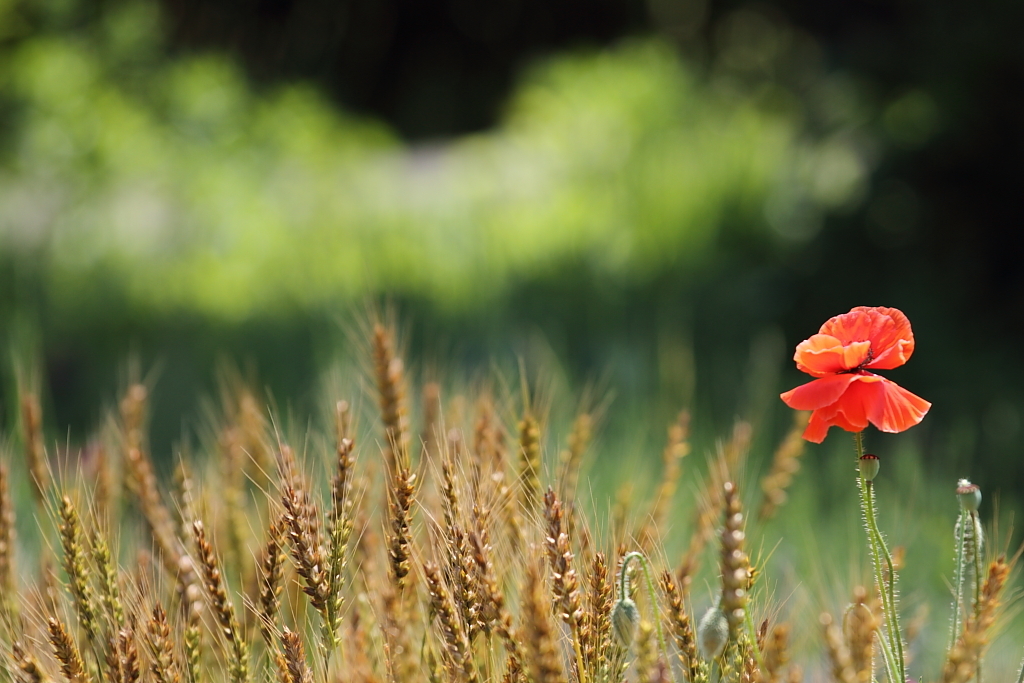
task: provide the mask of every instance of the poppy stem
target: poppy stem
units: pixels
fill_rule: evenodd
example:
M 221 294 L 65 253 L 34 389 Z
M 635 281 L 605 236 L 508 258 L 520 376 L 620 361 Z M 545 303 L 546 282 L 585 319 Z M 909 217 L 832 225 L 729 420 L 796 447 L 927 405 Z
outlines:
M 875 511 L 873 484 L 865 475 L 861 468 L 858 482 L 861 494 L 861 505 L 866 524 L 875 573 L 876 583 L 881 596 L 888 640 L 887 647 L 881 647 L 885 661 L 888 676 L 893 683 L 904 683 L 906 679 L 904 648 L 899 622 L 895 591 L 896 573 L 892 557 L 878 528 Z M 855 432 L 854 437 L 858 468 L 864 453 L 862 432 Z M 888 571 L 888 582 L 885 575 Z
M 964 602 L 964 577 L 967 572 L 966 558 L 967 552 L 965 547 L 968 541 L 968 535 L 971 531 L 966 528 L 969 520 L 969 512 L 965 509 L 961 509 L 960 516 L 955 528 L 955 540 L 957 547 L 957 553 L 954 602 L 949 645 L 947 650 L 952 651 L 960 634 L 961 626 L 961 613 Z
M 676 683 L 675 672 L 670 663 L 669 651 L 662 631 L 660 609 L 646 556 L 642 552 L 634 551 L 624 556 L 620 570 L 620 599 L 625 599 L 627 591 L 628 582 L 627 569 L 631 561 L 635 559 L 640 563 L 646 582 L 648 596 L 656 630 L 658 641 L 662 656 L 664 656 L 672 682 Z
M 877 546 L 875 537 L 871 532 L 870 526 L 866 522 L 869 544 L 871 552 L 876 582 L 881 599 L 883 612 L 886 618 L 886 625 L 889 635 L 891 636 L 888 619 L 890 612 L 886 593 L 884 587 L 883 571 L 881 564 L 881 555 Z M 897 683 L 895 659 L 890 643 L 892 639 L 879 631 L 879 643 L 888 678 L 891 683 Z M 867 509 L 864 500 L 864 494 L 866 490 L 866 482 L 860 481 L 862 496 L 861 502 L 865 520 L 868 519 Z
M 970 512 L 970 523 L 972 524 L 974 540 L 974 603 L 973 607 L 976 620 L 978 617 L 978 612 L 980 608 L 981 587 L 983 572 L 983 559 L 982 552 L 983 534 L 979 517 L 978 512 L 975 510 Z M 982 683 L 982 663 L 980 657 L 977 663 L 976 679 L 976 683 Z

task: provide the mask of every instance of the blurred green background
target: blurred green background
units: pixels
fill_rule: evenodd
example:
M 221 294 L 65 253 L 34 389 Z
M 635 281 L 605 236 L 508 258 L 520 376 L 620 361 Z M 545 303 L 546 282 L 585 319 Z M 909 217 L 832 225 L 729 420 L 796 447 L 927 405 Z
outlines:
M 15 369 L 39 364 L 47 434 L 75 444 L 85 441 L 126 384 L 129 364 L 153 381 L 152 445 L 164 465 L 203 428 L 202 398 L 216 395 L 218 370 L 234 362 L 299 423 L 322 410 L 324 373 L 366 351 L 358 332 L 375 309 L 396 312 L 415 377 L 475 378 L 490 371 L 514 387 L 519 356 L 555 402 L 549 448 L 557 449 L 584 386 L 599 404 L 614 393 L 597 443 L 596 505 L 624 479 L 642 487 L 656 478 L 665 427 L 683 405 L 693 407 L 695 458 L 703 458 L 741 415 L 755 424 L 753 467 L 760 467 L 793 419 L 776 394 L 807 379 L 792 367 L 792 348 L 828 318 L 857 305 L 898 306 L 912 320 L 919 345 L 911 363 L 887 375 L 935 404 L 924 423 L 900 437 L 868 436 L 868 447 L 895 461 L 879 485 L 884 526 L 907 547 L 906 608 L 944 604 L 952 559 L 953 480 L 966 475 L 983 486 L 987 520 L 1021 509 L 1024 466 L 1020 447 L 1024 409 L 1024 210 L 1017 198 L 1023 180 L 1024 5 L 1016 0 L 951 1 L 675 0 L 153 0 L 0 0 L 0 365 L 2 422 L 16 433 Z M 849 441 L 837 435 L 813 448 L 777 528 L 784 538 L 771 567 L 792 613 L 814 614 L 864 576 L 858 517 L 850 514 Z M 925 628 L 930 672 L 937 664 L 946 615 L 938 612 Z M 1019 618 L 999 643 L 1004 670 L 1016 665 L 1022 625 Z M 700 464 L 688 464 L 684 491 L 693 493 Z M 689 519 L 689 497 L 678 496 L 679 528 Z M 820 654 L 816 632 L 797 647 Z
M 916 357 L 890 377 L 935 403 L 931 416 L 911 434 L 927 468 L 947 479 L 966 474 L 1012 501 L 1024 480 L 1019 444 L 1024 396 L 1021 172 L 1024 53 L 1016 33 L 1024 11 L 1010 0 L 969 4 L 907 0 L 834 4 L 787 0 L 765 3 L 655 0 L 442 2 L 277 0 L 241 3 L 188 0 L 0 0 L 0 340 L 7 358 L 21 359 L 34 348 L 45 378 L 46 425 L 81 440 L 115 399 L 129 356 L 156 375 L 152 442 L 163 458 L 197 414 L 196 398 L 213 392 L 215 369 L 225 357 L 251 368 L 274 395 L 309 410 L 321 371 L 350 348 L 350 331 L 368 306 L 393 305 L 403 323 L 413 366 L 478 367 L 544 346 L 576 386 L 595 378 L 615 391 L 624 416 L 653 405 L 658 424 L 691 402 L 709 439 L 727 432 L 735 415 L 759 415 L 771 442 L 790 420 L 773 395 L 804 380 L 790 363 L 791 349 L 829 317 L 857 305 L 892 305 L 908 313 L 918 338 Z

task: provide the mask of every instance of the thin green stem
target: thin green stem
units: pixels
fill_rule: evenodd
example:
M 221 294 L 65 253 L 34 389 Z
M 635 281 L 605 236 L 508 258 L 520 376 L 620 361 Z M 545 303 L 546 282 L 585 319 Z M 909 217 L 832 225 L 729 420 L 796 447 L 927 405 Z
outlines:
M 889 623 L 890 637 L 895 644 L 895 653 L 897 668 L 900 674 L 899 682 L 903 683 L 906 679 L 904 645 L 900 626 L 895 587 L 897 578 L 896 571 L 892 557 L 878 528 L 875 520 L 874 497 L 872 483 L 867 481 L 869 510 L 872 521 L 873 532 L 876 537 L 876 542 L 882 551 L 889 577 L 887 585 L 889 607 L 890 611 L 887 617 Z
M 884 637 L 879 637 L 877 641 L 880 647 L 882 654 L 883 663 L 885 664 L 890 681 L 894 681 L 895 677 L 894 668 L 895 670 L 895 656 L 888 639 Z
M 711 662 L 710 683 L 721 683 L 723 672 L 723 667 L 720 661 L 723 658 L 719 657 Z
M 982 549 L 983 539 L 983 531 L 981 527 L 980 518 L 977 511 L 972 511 L 970 514 L 970 521 L 972 525 L 973 537 L 974 582 L 974 602 L 973 607 L 976 612 L 980 603 L 981 588 L 983 573 Z
M 868 518 L 866 498 L 868 494 L 867 482 L 861 477 L 858 481 L 862 496 L 861 504 L 865 519 L 865 523 L 868 528 L 868 536 L 876 582 L 882 601 L 882 607 L 886 617 L 886 625 L 888 629 L 888 616 L 890 612 L 886 593 L 884 589 L 884 577 L 881 562 L 881 554 L 876 542 L 875 536 L 871 532 Z M 890 642 L 892 638 L 880 636 L 879 641 L 886 670 L 890 683 L 897 683 L 896 674 L 897 670 Z M 891 629 L 888 634 L 891 636 Z
M 960 632 L 961 612 L 963 601 L 964 576 L 966 569 L 965 555 L 966 535 L 966 525 L 968 521 L 968 512 L 962 508 L 955 530 L 955 541 L 957 545 L 957 552 L 954 601 L 949 645 L 946 651 L 952 651 L 956 643 L 957 638 Z
M 331 652 L 326 646 L 326 641 L 322 646 L 322 652 L 324 668 L 324 677 L 325 683 L 330 680 L 329 677 L 329 670 L 330 664 Z
M 874 506 L 874 499 L 872 482 L 866 479 L 862 470 L 858 479 L 861 495 L 861 506 L 867 529 L 877 587 L 881 596 L 889 647 L 882 650 L 888 676 L 892 683 L 903 683 L 906 679 L 905 664 L 902 637 L 900 630 L 895 595 L 895 584 L 896 576 L 891 556 L 878 529 Z M 864 453 L 862 432 L 856 432 L 854 436 L 858 470 Z M 885 581 L 885 570 L 889 571 L 889 581 Z M 886 564 L 883 571 L 883 559 Z
M 582 683 L 586 683 L 587 679 L 583 663 L 583 659 L 579 633 L 579 627 L 576 619 L 572 618 L 570 626 L 571 631 L 577 668 L 577 679 Z
M 655 592 L 648 561 L 642 553 L 634 551 L 629 553 L 623 558 L 622 567 L 620 571 L 620 599 L 625 597 L 627 584 L 626 573 L 629 563 L 635 559 L 639 560 L 645 577 L 650 605 L 653 615 L 660 648 L 670 673 L 673 683 L 676 683 L 676 676 L 670 660 L 669 653 L 664 636 Z
M 745 622 L 748 632 L 748 636 L 754 656 L 759 668 L 764 671 L 765 667 L 762 655 L 759 647 L 757 643 L 757 637 L 756 630 L 750 609 L 745 609 Z
M 973 608 L 976 619 L 980 604 L 983 565 L 982 558 L 982 553 L 983 533 L 978 512 L 975 510 L 970 512 L 970 519 L 972 526 L 973 533 L 974 575 L 974 601 Z M 977 683 L 982 683 L 982 663 L 979 657 L 976 672 L 976 677 Z

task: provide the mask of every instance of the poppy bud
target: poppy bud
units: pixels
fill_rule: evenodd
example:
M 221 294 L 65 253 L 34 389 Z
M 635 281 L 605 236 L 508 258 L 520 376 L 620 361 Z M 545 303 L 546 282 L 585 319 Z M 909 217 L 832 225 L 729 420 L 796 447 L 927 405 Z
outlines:
M 702 657 L 706 660 L 712 660 L 721 655 L 725 648 L 729 637 L 729 626 L 728 619 L 724 612 L 717 607 L 712 607 L 705 614 L 698 625 L 697 634 L 698 645 Z
M 624 648 L 628 648 L 632 642 L 640 619 L 639 611 L 634 601 L 629 598 L 622 598 L 615 604 L 611 616 L 613 631 L 617 643 Z
M 871 454 L 866 454 L 860 457 L 859 464 L 859 470 L 861 475 L 865 481 L 872 481 L 878 474 L 880 466 L 880 461 L 877 455 Z
M 956 491 L 960 504 L 964 510 L 971 512 L 976 512 L 979 508 L 982 496 L 979 487 L 971 482 L 967 479 L 959 479 Z

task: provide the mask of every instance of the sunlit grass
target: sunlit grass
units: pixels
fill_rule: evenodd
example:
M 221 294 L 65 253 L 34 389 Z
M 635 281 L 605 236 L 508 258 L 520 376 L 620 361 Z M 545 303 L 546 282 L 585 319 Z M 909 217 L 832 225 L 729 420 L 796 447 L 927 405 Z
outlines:
M 756 569 L 749 594 L 728 598 L 747 606 L 752 630 L 789 628 L 785 652 L 810 681 L 826 680 L 831 669 L 818 617 L 828 611 L 839 625 L 855 587 L 873 585 L 856 498 L 852 444 L 840 437 L 803 449 L 800 423 L 778 425 L 766 417 L 754 430 L 742 419 L 719 437 L 707 430 L 699 407 L 662 422 L 658 412 L 625 412 L 593 388 L 578 393 L 559 379 L 557 369 L 493 369 L 473 381 L 433 370 L 422 384 L 402 363 L 390 329 L 377 327 L 358 355 L 324 380 L 323 414 L 309 419 L 288 409 L 286 396 L 270 402 L 235 375 L 226 374 L 221 394 L 175 457 L 174 474 L 153 479 L 145 426 L 152 387 L 132 383 L 87 444 L 45 449 L 51 480 L 37 496 L 27 482 L 33 444 L 50 444 L 33 418 L 3 444 L 2 508 L 16 510 L 17 543 L 5 546 L 8 517 L 0 513 L 0 579 L 13 587 L 3 593 L 0 670 L 14 674 L 34 661 L 53 676 L 60 676 L 51 644 L 62 626 L 70 638 L 55 653 L 67 668 L 75 646 L 93 679 L 116 681 L 115 667 L 200 673 L 205 680 L 283 680 L 271 654 L 318 680 L 382 681 L 393 671 L 402 681 L 431 680 L 430 670 L 452 680 L 589 681 L 647 680 L 657 672 L 702 680 L 774 674 L 755 662 L 776 647 L 735 623 L 722 661 L 687 652 L 687 637 L 722 594 L 720 544 L 743 550 L 729 565 Z M 883 459 L 877 479 L 879 524 L 902 563 L 900 585 L 912 676 L 939 681 L 946 654 L 954 561 L 955 473 L 930 472 L 912 431 L 904 436 L 869 434 L 869 447 Z M 652 611 L 642 574 L 631 576 L 640 615 L 634 642 L 616 641 L 609 630 L 620 558 L 640 551 L 657 576 L 672 570 L 683 612 L 672 612 L 672 597 L 659 594 L 662 617 Z M 1011 576 L 995 628 L 986 628 L 985 681 L 1011 681 L 1022 654 L 1017 579 Z M 90 566 L 98 532 L 114 548 L 123 617 L 99 596 L 112 594 L 99 565 Z M 1014 551 L 1017 537 L 1006 517 L 986 500 L 987 558 Z M 783 457 L 794 482 L 763 485 L 778 443 L 792 430 Z M 653 620 L 662 618 L 670 652 L 661 652 Z M 81 623 L 82 605 L 90 602 L 90 632 L 102 634 L 90 640 Z M 768 491 L 779 506 L 772 516 L 758 515 Z M 280 551 L 289 554 L 283 574 L 266 563 Z M 268 599 L 262 579 L 273 574 L 279 602 Z M 120 641 L 121 633 L 138 651 L 134 665 Z M 539 433 L 540 470 L 528 456 Z M 595 578 L 598 551 L 608 569 L 604 579 Z M 24 385 L 21 405 L 32 405 L 31 385 Z M 165 634 L 156 603 L 169 615 Z M 727 503 L 744 516 L 721 515 Z M 266 555 L 268 541 L 287 545 Z M 579 617 L 563 616 L 578 603 Z

